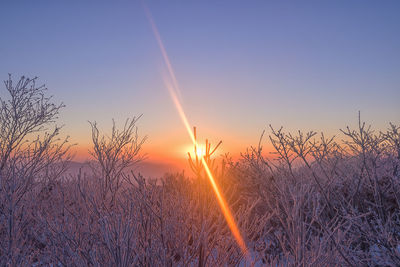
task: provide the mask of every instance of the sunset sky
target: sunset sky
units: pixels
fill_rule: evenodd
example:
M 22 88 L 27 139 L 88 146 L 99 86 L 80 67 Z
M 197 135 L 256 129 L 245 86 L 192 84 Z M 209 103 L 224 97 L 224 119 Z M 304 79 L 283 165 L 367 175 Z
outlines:
M 258 142 L 261 133 L 270 124 L 290 130 L 311 130 L 337 133 L 339 128 L 356 125 L 358 110 L 366 121 L 379 129 L 385 129 L 389 122 L 400 123 L 400 1 L 332 1 L 331 7 L 327 1 L 284 2 L 278 1 L 177 1 L 144 1 L 155 21 L 179 83 L 182 96 L 182 104 L 191 125 L 198 127 L 200 141 L 207 137 L 214 143 L 223 140 L 222 152 L 230 152 L 235 155 Z M 76 160 L 85 160 L 90 142 L 90 127 L 88 121 L 97 121 L 101 129 L 109 130 L 113 117 L 121 127 L 126 118 L 144 114 L 138 123 L 140 134 L 149 136 L 143 149 L 152 161 L 173 162 L 185 159 L 191 143 L 163 81 L 167 70 L 141 1 L 0 1 L 0 78 L 4 81 L 11 72 L 15 79 L 22 75 L 39 77 L 39 82 L 46 84 L 56 101 L 64 102 L 66 106 L 60 117 L 60 124 L 65 124 L 64 133 L 70 135 L 72 142 L 78 143 Z

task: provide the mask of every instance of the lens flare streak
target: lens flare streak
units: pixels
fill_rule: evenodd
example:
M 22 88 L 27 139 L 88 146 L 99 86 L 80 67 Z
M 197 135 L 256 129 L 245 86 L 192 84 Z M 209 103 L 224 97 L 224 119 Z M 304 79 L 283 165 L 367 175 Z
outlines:
M 230 229 L 238 244 L 245 255 L 247 255 L 247 248 L 238 228 L 229 208 L 225 200 L 221 194 L 219 189 L 211 172 L 203 156 L 202 158 L 202 162 L 213 189 L 215 193 L 221 209 L 222 209 L 224 215 Z
M 167 67 L 168 71 L 172 84 L 166 81 L 168 80 L 164 78 L 164 82 L 169 92 L 181 119 L 195 147 L 198 146 L 193 132 L 192 131 L 186 115 L 178 97 L 178 94 L 180 97 L 180 92 L 176 77 L 169 59 L 168 55 L 164 46 L 157 28 L 153 19 L 148 9 L 144 6 L 145 11 L 162 54 L 164 60 Z M 243 253 L 248 257 L 248 252 L 247 248 L 238 228 L 234 218 L 229 208 L 216 183 L 212 173 L 204 157 L 200 157 L 208 178 L 210 182 L 226 221 L 232 233 Z

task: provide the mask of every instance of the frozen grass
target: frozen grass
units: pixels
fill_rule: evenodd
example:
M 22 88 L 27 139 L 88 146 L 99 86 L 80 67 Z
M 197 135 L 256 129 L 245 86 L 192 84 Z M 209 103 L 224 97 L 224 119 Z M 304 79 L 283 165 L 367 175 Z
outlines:
M 344 140 L 317 135 L 313 132 L 292 134 L 271 127 L 269 139 L 274 148 L 274 154 L 263 154 L 262 145 L 269 138 L 260 138 L 260 146 L 249 148 L 238 162 L 226 157 L 213 161 L 209 158 L 210 166 L 238 224 L 252 257 L 251 263 L 246 260 L 231 234 L 220 211 L 213 192 L 200 165 L 191 157 L 191 165 L 195 173 L 189 178 L 182 174 L 167 174 L 158 180 L 151 180 L 126 170 L 133 164 L 140 164 L 140 147 L 143 141 L 136 133 L 136 118 L 127 121 L 124 128 L 119 130 L 114 126 L 110 137 L 102 136 L 95 123 L 91 123 L 93 142 L 91 171 L 73 176 L 64 175 L 68 153 L 68 140 L 58 140 L 59 128 L 53 124 L 62 105 L 54 105 L 50 98 L 45 98 L 45 87 L 37 87 L 34 80 L 23 78 L 16 84 L 12 84 L 11 76 L 6 85 L 9 95 L 8 100 L 2 99 L 0 114 L 0 266 L 48 265 L 57 266 L 229 266 L 233 265 L 306 266 L 400 266 L 400 127 L 391 124 L 386 132 L 375 132 L 361 121 L 356 129 L 347 128 L 339 132 Z

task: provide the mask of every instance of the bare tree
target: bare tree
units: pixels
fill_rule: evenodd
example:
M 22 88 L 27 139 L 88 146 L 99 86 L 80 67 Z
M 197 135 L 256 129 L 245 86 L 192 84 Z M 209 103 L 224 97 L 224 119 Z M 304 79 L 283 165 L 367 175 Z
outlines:
M 31 210 L 35 204 L 35 199 L 37 192 L 36 185 L 55 177 L 49 177 L 49 170 L 57 170 L 56 178 L 63 170 L 63 164 L 57 166 L 67 155 L 68 148 L 67 139 L 60 141 L 58 137 L 61 127 L 54 125 L 52 130 L 48 128 L 57 118 L 60 110 L 64 104 L 55 105 L 51 98 L 45 95 L 46 89 L 44 85 L 36 86 L 37 77 L 32 79 L 21 77 L 15 85 L 10 74 L 9 78 L 4 82 L 9 98 L 0 98 L 0 210 L 0 236 L 0 265 L 26 265 L 33 258 L 35 241 L 28 237 L 34 221 Z
M 121 131 L 116 128 L 115 122 L 114 120 L 110 136 L 101 135 L 96 122 L 90 123 L 92 130 L 92 135 L 93 149 L 89 152 L 96 161 L 97 166 L 92 169 L 96 172 L 98 165 L 101 173 L 96 173 L 101 189 L 103 199 L 106 199 L 110 194 L 111 200 L 109 201 L 113 202 L 118 191 L 121 186 L 123 172 L 136 163 L 140 161 L 143 157 L 138 155 L 143 143 L 144 143 L 147 137 L 139 138 L 136 124 L 141 116 L 130 119 L 127 119 L 122 130 Z

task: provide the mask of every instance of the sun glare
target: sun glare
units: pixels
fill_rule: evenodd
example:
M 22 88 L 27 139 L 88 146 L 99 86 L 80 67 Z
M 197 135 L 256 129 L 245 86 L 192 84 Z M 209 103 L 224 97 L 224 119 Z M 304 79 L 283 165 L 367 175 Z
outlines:
M 164 82 L 170 93 L 170 95 L 174 103 L 180 117 L 195 147 L 195 151 L 196 155 L 200 158 L 213 189 L 217 199 L 222 212 L 231 231 L 239 246 L 248 259 L 249 257 L 248 250 L 239 230 L 234 218 L 230 211 L 230 210 L 215 181 L 215 180 L 203 155 L 207 152 L 200 147 L 199 148 L 196 141 L 195 134 L 192 130 L 189 123 L 180 101 L 179 100 L 178 95 L 180 91 L 173 69 L 157 28 L 148 9 L 145 7 L 146 14 L 152 27 L 154 34 L 159 45 L 161 51 L 169 73 L 169 77 L 172 82 L 173 83 L 169 82 L 164 76 Z
M 197 147 L 196 149 L 196 153 L 197 157 L 202 158 L 204 155 L 204 149 L 200 147 Z

